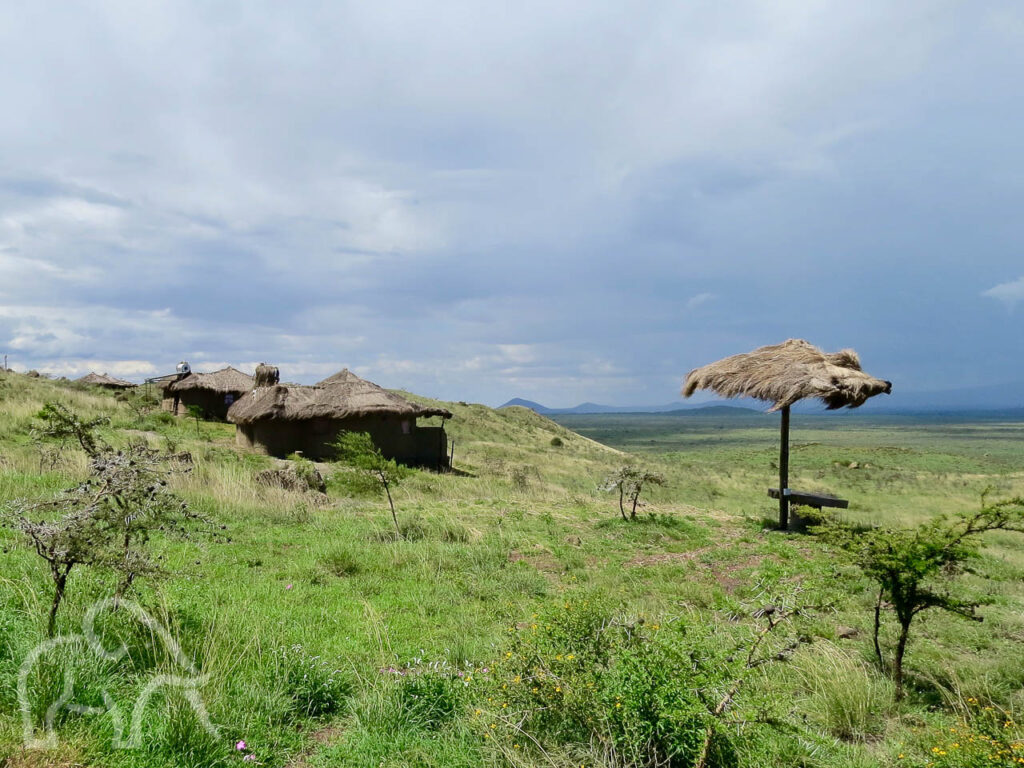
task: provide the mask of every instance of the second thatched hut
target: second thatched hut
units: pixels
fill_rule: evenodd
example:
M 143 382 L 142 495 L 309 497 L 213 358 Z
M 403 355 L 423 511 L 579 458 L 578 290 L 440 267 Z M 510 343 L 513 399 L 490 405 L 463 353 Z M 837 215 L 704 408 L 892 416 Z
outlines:
M 76 383 L 94 386 L 114 390 L 125 390 L 134 388 L 136 385 L 131 382 L 113 377 L 106 374 L 99 374 L 92 372 L 75 380 Z
M 212 373 L 201 373 L 191 372 L 180 374 L 168 383 L 157 381 L 163 388 L 162 408 L 176 415 L 187 415 L 189 406 L 199 406 L 205 418 L 225 420 L 229 408 L 254 387 L 254 378 L 232 367 L 228 366 Z
M 447 466 L 447 439 L 443 422 L 452 415 L 447 409 L 415 403 L 360 377 L 346 369 L 312 386 L 292 386 L 277 384 L 277 369 L 262 366 L 257 372 L 260 385 L 236 402 L 228 412 L 228 420 L 236 424 L 236 441 L 240 445 L 276 456 L 285 456 L 299 450 L 309 459 L 330 459 L 334 451 L 331 445 L 342 431 L 367 432 L 383 455 L 405 464 L 426 466 L 440 469 Z M 433 426 L 417 425 L 417 418 L 441 416 L 441 424 Z

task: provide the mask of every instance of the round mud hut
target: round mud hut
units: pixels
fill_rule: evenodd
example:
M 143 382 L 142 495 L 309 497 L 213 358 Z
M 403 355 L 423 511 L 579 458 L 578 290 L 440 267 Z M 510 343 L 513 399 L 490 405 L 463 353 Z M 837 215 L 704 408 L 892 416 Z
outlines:
M 253 388 L 254 378 L 230 366 L 212 373 L 204 373 L 188 372 L 163 385 L 163 395 L 162 408 L 176 415 L 188 415 L 189 406 L 199 406 L 205 418 L 224 420 L 230 407 Z
M 134 388 L 136 385 L 131 382 L 113 377 L 106 374 L 99 374 L 92 372 L 75 380 L 76 383 L 99 387 L 112 390 L 125 390 Z
M 228 420 L 236 424 L 236 440 L 239 445 L 281 458 L 297 451 L 314 461 L 333 457 L 332 444 L 342 431 L 367 432 L 383 455 L 404 464 L 442 469 L 447 466 L 447 439 L 443 422 L 453 414 L 446 409 L 412 402 L 354 374 L 346 369 L 312 386 L 290 386 L 277 383 L 277 369 L 267 366 L 270 370 L 258 378 L 266 385 L 257 387 L 237 401 L 228 412 Z M 441 426 L 418 426 L 417 418 L 441 416 Z
M 863 372 L 858 355 L 850 348 L 829 355 L 803 339 L 790 339 L 780 344 L 761 347 L 748 353 L 735 355 L 691 371 L 685 378 L 682 393 L 687 398 L 698 390 L 710 390 L 725 398 L 748 397 L 771 403 L 770 411 L 781 411 L 780 484 L 778 489 L 770 489 L 769 494 L 779 499 L 781 529 L 789 528 L 789 500 L 797 501 L 797 495 L 788 487 L 790 406 L 802 399 L 820 399 L 829 410 L 858 407 L 875 395 L 891 392 L 891 382 L 873 377 Z M 821 495 L 799 494 L 809 505 L 846 506 L 845 501 Z

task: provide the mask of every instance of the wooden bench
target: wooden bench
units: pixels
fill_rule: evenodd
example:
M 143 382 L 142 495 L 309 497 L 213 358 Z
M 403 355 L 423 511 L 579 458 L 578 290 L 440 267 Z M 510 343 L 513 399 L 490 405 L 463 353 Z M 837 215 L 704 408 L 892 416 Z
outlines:
M 788 489 L 785 497 L 788 503 L 787 507 L 785 529 L 791 531 L 805 532 L 809 521 L 795 510 L 788 509 L 789 505 L 798 506 L 806 506 L 814 508 L 820 511 L 823 507 L 848 508 L 849 504 L 848 500 L 843 499 L 827 494 L 805 492 Z M 780 492 L 778 488 L 769 488 L 768 494 L 771 498 L 780 499 Z
M 798 491 L 787 489 L 787 497 L 790 503 L 794 505 L 810 506 L 820 510 L 822 507 L 848 508 L 849 501 L 831 495 Z M 780 490 L 777 488 L 768 488 L 768 494 L 771 498 L 780 499 Z

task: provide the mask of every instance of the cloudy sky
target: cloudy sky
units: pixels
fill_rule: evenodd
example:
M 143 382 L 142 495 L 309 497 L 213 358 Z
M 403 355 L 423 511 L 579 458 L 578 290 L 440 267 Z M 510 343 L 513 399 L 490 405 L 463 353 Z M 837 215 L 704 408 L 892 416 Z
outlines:
M 588 400 L 616 404 L 669 403 L 689 368 L 795 335 L 830 349 L 855 346 L 868 371 L 892 380 L 898 392 L 1024 381 L 1024 8 L 1017 1 L 659 2 L 437 0 L 433 2 L 7 2 L 0 16 L 0 348 L 14 367 L 74 376 L 94 369 L 141 380 L 186 359 L 197 369 L 271 361 L 291 380 L 310 382 L 346 365 L 379 383 L 435 396 L 496 404 L 517 395 L 557 406 Z

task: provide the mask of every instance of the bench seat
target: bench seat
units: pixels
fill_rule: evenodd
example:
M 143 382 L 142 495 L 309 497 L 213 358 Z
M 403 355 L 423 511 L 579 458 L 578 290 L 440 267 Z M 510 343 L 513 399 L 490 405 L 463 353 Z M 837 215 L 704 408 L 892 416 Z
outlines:
M 796 491 L 789 488 L 787 496 L 791 504 L 796 505 L 808 506 L 820 509 L 824 507 L 842 508 L 843 509 L 848 508 L 850 501 L 826 494 Z M 768 488 L 768 494 L 771 498 L 780 499 L 780 490 L 777 488 Z

